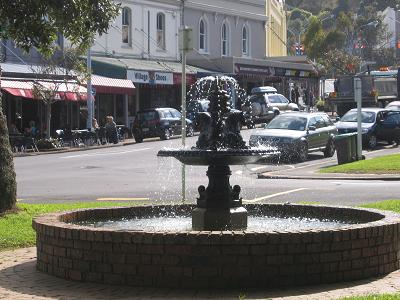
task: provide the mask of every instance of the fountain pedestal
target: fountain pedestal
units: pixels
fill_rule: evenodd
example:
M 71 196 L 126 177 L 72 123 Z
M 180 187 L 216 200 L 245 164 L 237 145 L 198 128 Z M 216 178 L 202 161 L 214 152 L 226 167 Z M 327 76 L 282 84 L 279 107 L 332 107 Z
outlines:
M 197 208 L 194 209 L 192 213 L 192 226 L 193 230 L 205 230 L 209 231 L 216 230 L 243 230 L 247 228 L 247 210 L 242 206 L 242 202 L 240 196 L 240 186 L 236 185 L 232 188 L 229 182 L 231 171 L 228 165 L 210 165 L 208 168 L 207 175 L 209 179 L 209 183 L 207 188 L 201 185 L 198 189 L 199 193 L 199 198 L 197 198 Z

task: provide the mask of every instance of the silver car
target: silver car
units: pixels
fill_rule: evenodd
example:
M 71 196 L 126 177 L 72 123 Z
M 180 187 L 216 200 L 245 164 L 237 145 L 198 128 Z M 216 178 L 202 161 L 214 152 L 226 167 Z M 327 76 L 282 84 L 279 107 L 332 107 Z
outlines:
M 306 160 L 309 152 L 322 151 L 325 157 L 330 157 L 334 155 L 335 151 L 334 142 L 334 138 L 338 131 L 336 127 L 327 114 L 319 112 L 314 113 L 298 112 L 292 112 L 277 116 L 268 124 L 262 129 L 251 135 L 249 143 L 251 147 L 255 147 L 263 145 L 277 147 L 281 154 L 280 158 L 286 160 L 297 160 L 302 162 Z
M 284 111 L 298 111 L 299 107 L 295 103 L 291 103 L 286 97 L 282 95 L 277 93 L 273 93 L 267 94 L 257 93 L 249 97 L 243 106 L 242 109 L 247 117 L 247 119 L 251 119 L 253 124 L 264 123 L 269 121 L 279 114 Z

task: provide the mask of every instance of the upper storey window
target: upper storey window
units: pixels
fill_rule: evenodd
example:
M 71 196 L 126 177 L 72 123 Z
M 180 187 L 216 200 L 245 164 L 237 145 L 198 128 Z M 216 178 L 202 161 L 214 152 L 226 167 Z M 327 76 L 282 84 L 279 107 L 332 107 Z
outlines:
M 131 45 L 132 40 L 131 35 L 131 31 L 131 9 L 127 7 L 124 7 L 122 10 L 122 43 L 124 44 Z
M 157 44 L 158 48 L 163 49 L 165 49 L 165 15 L 162 13 L 158 13 L 157 16 L 157 22 L 156 26 L 157 30 Z
M 228 56 L 229 54 L 229 28 L 225 21 L 222 25 L 221 30 L 221 55 L 224 56 Z
M 207 22 L 202 18 L 201 17 L 199 24 L 199 50 L 204 51 L 202 52 L 207 52 L 208 50 L 207 44 L 208 42 L 207 37 L 208 39 L 208 29 Z
M 247 26 L 245 24 L 242 29 L 242 55 L 244 56 L 248 56 L 249 54 L 249 31 Z

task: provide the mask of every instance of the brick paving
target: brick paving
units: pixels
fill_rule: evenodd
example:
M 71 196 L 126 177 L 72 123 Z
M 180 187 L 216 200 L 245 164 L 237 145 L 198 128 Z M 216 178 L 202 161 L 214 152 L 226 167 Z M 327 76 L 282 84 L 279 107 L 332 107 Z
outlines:
M 400 291 L 400 271 L 393 272 L 384 277 L 347 283 L 334 284 L 276 290 L 189 290 L 161 289 L 104 285 L 88 283 L 80 283 L 61 279 L 44 274 L 36 270 L 36 247 L 0 252 L 0 299 L 128 299 L 238 299 L 242 296 L 246 299 L 336 299 L 347 296 L 380 293 L 394 293 Z

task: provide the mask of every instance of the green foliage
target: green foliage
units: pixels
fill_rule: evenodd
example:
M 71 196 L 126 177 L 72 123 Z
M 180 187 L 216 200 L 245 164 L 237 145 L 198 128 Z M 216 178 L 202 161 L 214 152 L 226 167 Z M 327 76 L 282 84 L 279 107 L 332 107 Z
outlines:
M 54 43 L 57 39 L 57 35 L 61 33 L 74 44 L 85 49 L 92 41 L 95 33 L 101 34 L 106 32 L 109 28 L 109 24 L 118 14 L 119 6 L 115 4 L 113 0 L 64 0 L 60 1 L 48 0 L 35 1 L 27 0 L 12 1 L 4 0 L 0 0 L 0 27 L 1 25 L 0 37 L 14 40 L 17 46 L 22 48 L 28 52 L 31 47 L 36 47 L 42 54 L 49 55 L 54 51 Z
M 318 111 L 324 111 L 325 109 L 325 101 L 323 99 L 319 98 L 315 105 L 317 107 Z
M 7 124 L 1 108 L 2 107 L 1 95 L 0 97 L 0 216 L 2 212 L 15 208 L 14 207 L 16 202 L 16 176 L 15 174 L 12 156 L 11 146 L 10 146 L 8 133 Z
M 38 150 L 49 150 L 54 149 L 62 147 L 61 146 L 58 140 L 50 138 L 48 139 L 41 139 L 36 142 L 36 147 L 37 145 Z
M 23 247 L 34 246 L 35 244 L 35 232 L 32 227 L 32 219 L 37 216 L 42 214 L 63 211 L 87 208 L 104 207 L 127 206 L 132 206 L 132 203 L 124 202 L 83 202 L 79 203 L 57 204 L 18 204 L 19 211 L 14 213 L 10 213 L 0 218 L 0 251 L 8 249 Z
M 326 34 L 322 27 L 322 22 L 316 17 L 314 16 L 309 19 L 309 24 L 308 29 L 305 35 L 304 44 L 308 56 L 312 59 L 319 57 L 320 53 L 324 51 L 323 47 L 324 47 L 326 36 Z

